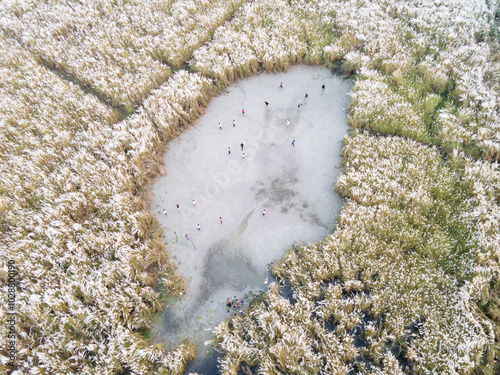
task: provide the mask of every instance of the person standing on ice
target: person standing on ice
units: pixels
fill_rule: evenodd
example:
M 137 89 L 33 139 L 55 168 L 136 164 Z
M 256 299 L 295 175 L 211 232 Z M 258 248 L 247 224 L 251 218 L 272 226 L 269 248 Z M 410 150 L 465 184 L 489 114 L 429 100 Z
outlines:
M 292 139 L 291 145 L 294 146 L 295 142 L 295 138 L 293 141 Z
M 235 126 L 235 120 L 232 120 L 232 124 L 234 128 Z
M 279 88 L 283 88 L 283 82 L 281 82 Z
M 179 213 L 180 211 L 180 206 L 178 202 L 176 205 L 176 208 Z
M 326 90 L 325 89 L 325 84 L 323 84 L 322 87 L 322 91 Z
M 268 107 L 269 103 L 266 101 L 265 100 L 266 109 Z
M 221 217 L 220 216 L 219 220 L 222 225 L 223 223 L 223 218 Z
M 242 115 L 244 118 L 245 113 L 245 111 L 243 108 L 242 110 Z
M 194 199 L 192 201 L 193 207 L 197 206 L 196 205 L 196 203 Z
M 307 99 L 309 95 L 306 93 L 305 95 L 305 99 Z
M 268 212 L 264 209 L 262 212 L 262 214 L 264 217 L 267 213 Z
M 189 234 L 185 234 L 185 236 L 186 240 L 190 240 L 190 239 L 188 235 Z
M 240 145 L 241 147 L 242 152 L 243 151 L 244 145 L 242 142 Z
M 231 154 L 231 151 L 229 146 L 228 149 L 228 154 Z
M 166 217 L 167 215 L 167 213 L 165 209 L 163 209 L 163 212 Z

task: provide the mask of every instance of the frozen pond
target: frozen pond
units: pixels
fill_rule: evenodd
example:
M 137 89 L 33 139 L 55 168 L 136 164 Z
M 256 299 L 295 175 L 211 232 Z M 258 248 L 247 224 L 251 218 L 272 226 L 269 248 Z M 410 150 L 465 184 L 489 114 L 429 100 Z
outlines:
M 159 179 L 151 189 L 154 197 L 152 209 L 164 227 L 168 251 L 186 281 L 186 295 L 165 309 L 164 313 L 153 322 L 152 340 L 163 342 L 169 349 L 186 337 L 197 345 L 200 358 L 189 370 L 203 372 L 198 366 L 203 360 L 203 342 L 211 338 L 213 327 L 230 316 L 226 309 L 226 298 L 236 296 L 240 298 L 266 289 L 266 265 L 282 256 L 293 244 L 315 242 L 332 232 L 343 200 L 335 193 L 333 185 L 341 170 L 341 146 L 348 129 L 345 110 L 352 83 L 320 66 L 295 66 L 285 73 L 263 74 L 239 81 L 228 88 L 225 93 L 212 100 L 205 113 L 196 124 L 168 144 L 165 156 L 166 176 Z

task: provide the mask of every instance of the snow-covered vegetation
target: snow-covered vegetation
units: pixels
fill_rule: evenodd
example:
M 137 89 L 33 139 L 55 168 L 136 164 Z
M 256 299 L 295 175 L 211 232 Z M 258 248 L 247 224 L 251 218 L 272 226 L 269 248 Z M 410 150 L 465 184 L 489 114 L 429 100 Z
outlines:
M 200 44 L 207 40 L 215 28 L 225 21 L 243 0 L 225 0 L 163 1 L 159 0 L 137 1 L 110 1 L 95 0 L 82 2 L 70 0 L 61 2 L 48 0 L 34 3 L 30 7 L 16 2 L 4 8 L 9 16 L 3 16 L 1 26 L 9 37 L 15 38 L 34 54 L 43 63 L 74 76 L 77 81 L 92 88 L 93 92 L 117 106 L 124 106 L 129 110 L 140 104 L 147 94 L 166 80 L 170 74 L 170 67 L 178 68 Z
M 498 0 L 395 0 L 113 1 L 5 1 L 0 4 L 0 283 L 0 337 L 6 337 L 6 260 L 15 259 L 17 270 L 17 373 L 182 373 L 194 353 L 188 341 L 169 353 L 145 339 L 151 315 L 163 307 L 166 296 L 176 295 L 183 285 L 165 254 L 158 223 L 148 209 L 145 187 L 161 170 L 161 156 L 166 142 L 200 114 L 216 88 L 263 69 L 276 72 L 298 62 L 324 63 L 341 69 L 355 80 L 348 116 L 354 130 L 344 143 L 345 171 L 336 188 L 347 199 L 334 233 L 319 244 L 293 248 L 272 272 L 294 289 L 291 299 L 283 298 L 276 283 L 244 314 L 216 328 L 216 346 L 223 350 L 222 372 L 234 375 L 244 361 L 264 373 L 346 373 L 353 370 L 366 373 L 494 373 L 500 335 L 499 260 L 500 244 L 500 73 L 498 45 L 500 8 Z M 0 372 L 12 371 L 3 345 L 0 349 Z M 190 71 L 174 72 L 188 60 Z M 133 115 L 122 120 L 123 108 Z
M 0 43 L 1 151 L 1 211 L 2 249 L 0 256 L 4 265 L 9 258 L 15 260 L 19 274 L 19 287 L 17 297 L 18 358 L 16 362 L 23 373 L 46 370 L 51 373 L 116 373 L 128 368 L 136 373 L 149 373 L 162 363 L 174 373 L 182 371 L 187 359 L 193 358 L 193 348 L 187 343 L 167 355 L 159 345 L 151 346 L 138 332 L 149 327 L 151 314 L 163 307 L 162 295 L 152 288 L 159 276 L 165 291 L 177 292 L 183 287 L 166 257 L 155 219 L 147 210 L 143 187 L 158 170 L 165 142 L 182 126 L 198 115 L 208 80 L 197 75 L 184 72 L 177 73 L 149 97 L 136 115 L 117 123 L 118 116 L 97 99 L 63 80 L 40 65 L 15 40 L 3 39 Z M 6 337 L 8 326 L 3 313 L 0 317 L 1 336 Z M 0 370 L 5 373 L 7 360 L 3 352 Z M 0 298 L 2 308 L 6 306 L 6 292 Z
M 291 3 L 279 0 L 257 0 L 245 3 L 231 22 L 218 28 L 215 32 L 211 42 L 194 51 L 192 63 L 194 68 L 205 74 L 226 82 L 255 73 L 262 67 L 268 71 L 282 71 L 292 64 L 304 60 L 316 63 L 320 61 L 323 46 L 332 40 L 332 34 L 323 30 L 323 25 L 317 18 L 318 14 L 311 11 L 307 5 L 296 2 Z

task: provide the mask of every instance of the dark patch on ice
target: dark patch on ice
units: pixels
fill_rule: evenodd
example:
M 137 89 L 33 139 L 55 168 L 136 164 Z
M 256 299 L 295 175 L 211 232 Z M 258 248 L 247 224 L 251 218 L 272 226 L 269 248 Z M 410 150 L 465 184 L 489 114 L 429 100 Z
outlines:
M 242 221 L 238 229 L 231 239 L 231 242 L 234 243 L 243 235 L 247 228 L 250 219 L 254 213 L 256 209 L 254 209 L 247 214 Z
M 239 254 L 236 249 L 231 246 L 231 241 L 221 241 L 208 249 L 206 260 L 203 265 L 202 276 L 203 280 L 200 295 L 210 295 L 214 289 L 230 286 L 236 289 L 245 289 L 249 284 L 252 285 L 255 281 L 255 277 L 256 271 L 250 261 Z
M 286 175 L 283 177 L 275 178 L 271 183 L 269 187 L 265 188 L 259 189 L 255 197 L 257 201 L 266 199 L 274 203 L 280 204 L 281 203 L 288 202 L 297 195 L 296 191 L 288 187 L 289 184 L 293 184 L 297 183 L 298 179 L 293 175 Z
M 164 330 L 169 332 L 175 334 L 178 332 L 181 327 L 179 320 L 174 316 L 171 313 L 170 308 L 166 309 L 165 313 L 163 317 L 163 324 Z
M 186 369 L 185 374 L 196 373 L 206 375 L 215 375 L 220 373 L 218 366 L 218 360 L 221 356 L 221 354 L 212 350 L 208 352 L 204 356 L 200 356 L 194 361 L 188 364 Z
M 316 226 L 325 228 L 327 231 L 331 231 L 332 228 L 328 227 L 314 212 L 309 212 L 307 221 L 311 224 Z

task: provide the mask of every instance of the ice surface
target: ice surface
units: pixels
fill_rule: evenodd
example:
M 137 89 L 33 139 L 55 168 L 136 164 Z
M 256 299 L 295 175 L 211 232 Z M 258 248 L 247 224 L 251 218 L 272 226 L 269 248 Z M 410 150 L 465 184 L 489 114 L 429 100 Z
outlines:
M 227 312 L 225 304 L 228 297 L 243 297 L 266 289 L 266 265 L 282 256 L 293 244 L 316 242 L 331 233 L 343 200 L 335 193 L 333 185 L 341 170 L 341 143 L 348 130 L 345 109 L 352 84 L 350 80 L 335 75 L 325 67 L 311 66 L 294 66 L 288 72 L 277 74 L 263 74 L 239 81 L 210 103 L 205 113 L 196 124 L 168 144 L 165 156 L 166 176 L 159 179 L 152 187 L 153 200 L 152 209 L 164 227 L 168 251 L 186 280 L 187 294 L 171 305 L 152 324 L 152 340 L 163 342 L 170 349 L 186 337 L 197 345 L 201 357 L 188 370 L 207 373 L 203 366 L 203 342 L 211 338 L 213 327 L 232 314 Z M 242 159 L 241 142 L 244 146 L 245 159 Z M 231 123 L 233 119 L 237 121 L 234 128 Z M 180 203 L 180 213 L 175 207 Z

